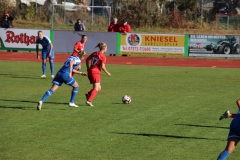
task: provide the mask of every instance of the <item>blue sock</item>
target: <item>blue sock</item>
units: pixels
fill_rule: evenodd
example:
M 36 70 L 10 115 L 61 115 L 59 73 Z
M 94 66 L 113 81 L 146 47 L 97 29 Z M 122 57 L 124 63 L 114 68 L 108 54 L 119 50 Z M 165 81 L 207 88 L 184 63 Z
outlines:
M 51 59 L 49 63 L 50 63 L 51 76 L 52 75 L 54 75 L 54 61 L 53 63 Z
M 227 150 L 223 150 L 225 151 L 222 151 L 217 160 L 224 160 L 230 155 L 228 151 Z
M 79 87 L 73 87 L 71 96 L 70 103 L 74 103 L 75 98 L 78 93 L 78 91 Z
M 48 98 L 54 93 L 52 89 L 49 89 L 44 95 L 41 100 L 42 102 L 46 102 L 44 101 Z
M 42 71 L 45 76 L 46 74 L 46 63 L 44 62 L 42 62 Z

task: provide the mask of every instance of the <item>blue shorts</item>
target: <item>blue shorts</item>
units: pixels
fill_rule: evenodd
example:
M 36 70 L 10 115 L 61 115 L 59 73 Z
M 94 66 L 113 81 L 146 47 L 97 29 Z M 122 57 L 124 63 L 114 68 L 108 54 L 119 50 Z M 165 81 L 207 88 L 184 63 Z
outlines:
M 45 60 L 49 54 L 49 50 L 44 50 L 43 48 L 42 53 L 42 59 Z M 53 59 L 54 59 L 54 47 L 52 50 L 51 57 L 48 58 Z
M 63 82 L 64 83 L 68 85 L 71 86 L 77 81 L 73 78 L 74 77 L 70 78 L 69 75 L 69 74 L 62 72 L 58 72 L 52 82 L 54 84 L 58 86 L 61 86 Z
M 240 118 L 236 118 L 236 116 L 232 121 L 230 125 L 230 129 L 228 137 L 228 140 L 234 138 L 236 138 L 240 140 Z

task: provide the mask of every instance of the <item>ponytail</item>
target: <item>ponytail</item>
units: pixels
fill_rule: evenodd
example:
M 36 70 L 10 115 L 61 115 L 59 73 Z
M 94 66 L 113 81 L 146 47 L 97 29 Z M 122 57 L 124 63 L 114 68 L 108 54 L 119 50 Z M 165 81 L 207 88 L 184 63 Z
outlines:
M 79 33 L 77 34 L 82 37 L 80 38 L 82 39 L 87 36 Z
M 98 48 L 101 50 L 105 49 L 107 46 L 108 45 L 104 42 L 99 42 L 101 43 L 98 43 L 96 47 L 93 49 Z
M 80 51 L 77 56 L 80 58 L 84 56 L 85 54 L 86 56 L 86 52 L 84 51 Z

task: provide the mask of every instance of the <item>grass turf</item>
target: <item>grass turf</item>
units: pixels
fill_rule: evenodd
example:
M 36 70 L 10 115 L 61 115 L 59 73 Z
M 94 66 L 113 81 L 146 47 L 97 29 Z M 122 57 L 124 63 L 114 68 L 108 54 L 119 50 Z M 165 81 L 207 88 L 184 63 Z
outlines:
M 238 111 L 235 102 L 239 95 L 239 69 L 167 67 L 106 65 L 112 75 L 109 79 L 103 71 L 102 76 L 102 90 L 93 101 L 94 107 L 85 106 L 85 93 L 92 88 L 86 77 L 75 75 L 80 87 L 75 103 L 81 106 L 77 108 L 68 108 L 71 91 L 71 87 L 63 85 L 44 103 L 41 111 L 36 110 L 37 103 L 43 95 L 51 86 L 49 64 L 47 64 L 47 79 L 40 78 L 41 72 L 41 63 L 33 62 L 21 62 L 1 61 L 0 66 L 0 134 L 0 155 L 1 159 L 36 159 L 52 159 L 111 160 L 131 160 L 189 160 L 216 159 L 225 146 L 229 127 L 230 119 L 219 121 L 219 117 L 227 108 L 232 112 Z M 124 94 L 129 94 L 132 99 L 131 104 L 127 105 L 122 104 L 121 99 Z M 229 159 L 237 159 L 239 152 L 238 146 Z M 56 72 L 63 63 L 55 63 Z M 82 65 L 83 71 L 85 70 L 85 65 Z

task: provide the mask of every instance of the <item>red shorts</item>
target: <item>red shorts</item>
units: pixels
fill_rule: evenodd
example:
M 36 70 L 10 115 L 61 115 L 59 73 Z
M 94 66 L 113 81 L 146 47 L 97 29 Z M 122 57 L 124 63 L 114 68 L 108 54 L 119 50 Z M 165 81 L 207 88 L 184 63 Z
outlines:
M 88 78 L 91 84 L 96 83 L 100 83 L 101 75 L 98 73 L 88 73 Z
M 78 56 L 78 52 L 73 52 L 71 56 Z

